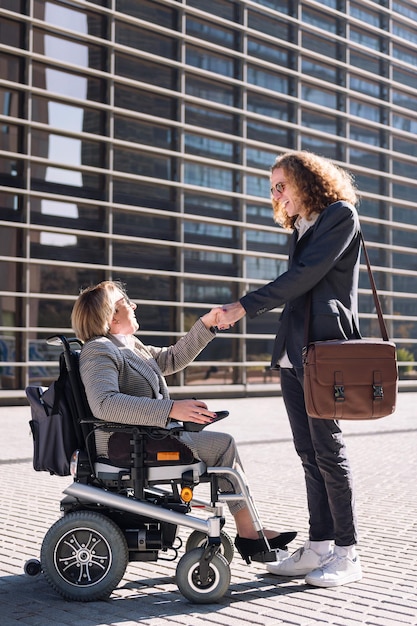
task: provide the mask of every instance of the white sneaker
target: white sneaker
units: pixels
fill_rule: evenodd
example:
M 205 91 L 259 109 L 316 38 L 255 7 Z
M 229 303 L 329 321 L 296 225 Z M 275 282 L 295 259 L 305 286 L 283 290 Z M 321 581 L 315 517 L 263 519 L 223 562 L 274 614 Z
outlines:
M 358 581 L 362 579 L 362 573 L 360 561 L 358 556 L 351 557 L 346 554 L 342 555 L 334 553 L 322 566 L 307 574 L 305 581 L 308 584 L 320 587 L 333 587 Z
M 304 545 L 286 558 L 274 563 L 268 563 L 266 566 L 267 571 L 273 574 L 281 576 L 300 576 L 305 575 L 312 571 L 317 569 L 332 554 L 331 552 L 323 556 L 319 554 L 312 549 L 310 541 L 306 541 Z

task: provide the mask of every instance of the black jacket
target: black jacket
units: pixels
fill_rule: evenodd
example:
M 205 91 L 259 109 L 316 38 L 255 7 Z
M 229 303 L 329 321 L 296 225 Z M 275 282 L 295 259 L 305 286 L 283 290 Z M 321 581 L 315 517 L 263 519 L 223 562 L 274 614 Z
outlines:
M 321 213 L 313 226 L 311 226 L 298 241 L 298 232 L 294 231 L 290 241 L 289 260 L 288 270 L 271 282 L 260 288 L 243 296 L 240 301 L 249 316 L 253 318 L 275 308 L 285 305 L 280 318 L 271 361 L 271 366 L 275 367 L 286 349 L 293 367 L 302 367 L 302 350 L 304 346 L 304 326 L 308 291 L 312 293 L 309 341 L 350 338 L 357 336 L 355 329 L 359 328 L 357 308 L 360 246 L 360 225 L 356 209 L 347 202 L 340 201 L 330 205 Z

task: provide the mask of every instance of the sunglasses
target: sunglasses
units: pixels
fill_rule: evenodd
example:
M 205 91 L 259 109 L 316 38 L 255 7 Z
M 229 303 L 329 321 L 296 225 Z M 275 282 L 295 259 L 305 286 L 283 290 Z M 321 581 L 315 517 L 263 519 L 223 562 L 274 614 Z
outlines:
M 285 190 L 286 184 L 285 182 L 279 182 L 270 188 L 271 195 L 273 195 L 274 191 L 281 193 Z

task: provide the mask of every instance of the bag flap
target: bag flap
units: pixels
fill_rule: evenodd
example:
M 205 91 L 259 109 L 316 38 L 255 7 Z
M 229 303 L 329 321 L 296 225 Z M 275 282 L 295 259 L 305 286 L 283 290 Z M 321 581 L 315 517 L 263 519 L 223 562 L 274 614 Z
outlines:
M 338 384 L 371 385 L 375 382 L 383 384 L 393 383 L 397 380 L 398 374 L 396 359 L 396 347 L 394 343 L 381 340 L 368 340 L 331 341 L 316 342 L 309 345 L 306 360 L 306 375 L 314 376 L 321 385 L 329 385 Z

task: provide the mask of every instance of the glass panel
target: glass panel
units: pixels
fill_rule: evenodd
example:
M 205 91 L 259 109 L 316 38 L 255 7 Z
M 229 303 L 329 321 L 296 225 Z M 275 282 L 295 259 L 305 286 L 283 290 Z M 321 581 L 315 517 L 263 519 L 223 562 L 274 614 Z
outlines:
M 337 21 L 336 17 L 334 17 L 324 12 L 313 9 L 309 7 L 303 6 L 302 9 L 302 20 L 304 24 L 308 24 L 312 25 L 329 33 L 337 33 Z
M 33 163 L 31 185 L 33 190 L 82 197 L 99 200 L 104 199 L 105 189 L 104 176 L 56 167 L 45 166 L 42 164 Z
M 392 159 L 392 173 L 395 175 L 407 177 L 411 178 L 415 181 L 416 173 L 416 162 L 414 161 L 410 163 L 404 160 L 396 159 Z
M 370 95 L 376 97 L 380 97 L 380 86 L 377 82 L 366 79 L 362 77 L 351 74 L 350 77 L 350 89 Z
M 138 143 L 141 143 L 167 149 L 175 149 L 175 145 L 176 129 L 160 124 L 153 123 L 126 117 L 115 116 L 114 121 L 114 134 L 116 139 Z
M 266 15 L 257 11 L 249 9 L 248 12 L 248 28 L 258 31 L 264 34 L 272 36 L 277 39 L 281 39 L 284 41 L 291 41 L 290 36 L 289 23 L 283 20 L 281 16 L 274 16 L 270 14 Z
M 234 248 L 238 247 L 238 241 L 236 235 L 236 231 L 233 227 L 215 224 L 194 222 L 195 221 L 186 221 L 184 225 L 184 235 L 186 243 L 197 243 L 205 245 Z
M 406 200 L 415 203 L 416 193 L 416 189 L 415 185 L 410 185 L 399 183 L 394 182 L 393 187 L 393 194 L 395 198 Z M 415 177 L 415 170 L 414 172 L 414 179 Z
M 236 2 L 232 0 L 212 0 L 208 4 L 206 0 L 187 0 L 187 5 L 198 8 L 205 12 L 208 12 L 217 16 L 233 21 L 238 21 L 237 16 L 239 15 L 238 10 L 238 6 L 240 5 L 240 1 Z
M 85 165 L 96 167 L 103 167 L 103 155 L 104 153 L 103 144 L 83 139 L 79 139 L 68 137 L 54 133 L 45 132 L 33 129 L 32 134 L 32 155 L 35 156 L 45 157 L 49 160 L 64 165 L 68 165 L 78 167 Z M 61 176 L 56 177 L 54 174 L 54 166 L 46 166 L 47 172 L 46 179 L 52 182 L 59 182 L 62 180 Z M 82 176 L 81 172 L 74 172 L 73 177 L 80 181 Z
M 185 114 L 186 123 L 201 128 L 210 129 L 230 134 L 239 134 L 235 116 L 231 114 L 216 111 L 193 105 L 186 105 Z
M 380 51 L 382 46 L 381 45 L 381 38 L 372 34 L 368 31 L 367 31 L 351 26 L 350 29 L 350 37 L 351 41 L 372 49 L 376 51 Z
M 188 45 L 186 51 L 186 62 L 188 65 L 219 74 L 223 76 L 234 77 L 234 65 L 235 61 L 230 57 L 223 56 L 212 52 L 207 49 L 201 49 L 194 46 Z
M 136 182 L 120 179 L 115 179 L 113 187 L 113 198 L 114 202 L 128 205 L 148 207 L 169 210 L 176 210 L 176 190 L 166 185 L 157 185 L 140 181 Z
M 354 49 L 350 49 L 349 56 L 350 64 L 372 73 L 376 75 L 383 75 L 382 69 L 383 67 L 382 60 L 377 57 L 356 51 Z
M 357 165 L 361 165 L 370 169 L 379 170 L 381 166 L 381 158 L 379 154 L 375 152 L 371 152 L 370 150 L 361 150 L 358 148 L 350 148 L 349 153 L 350 157 L 348 162 Z
M 223 28 L 210 22 L 205 22 L 193 16 L 187 16 L 186 29 L 187 34 L 206 41 L 209 41 L 218 45 L 232 49 L 236 47 L 237 33 L 230 29 Z
M 355 3 L 350 2 L 349 8 L 349 12 L 351 16 L 356 18 L 367 24 L 377 27 L 380 27 L 380 14 L 375 11 L 372 11 L 368 8 Z
M 115 71 L 116 75 L 127 77 L 133 80 L 147 83 L 151 85 L 155 85 L 169 89 L 177 89 L 177 70 L 171 67 L 167 64 L 160 64 L 141 59 L 138 63 L 138 57 L 133 55 L 131 56 L 117 52 L 115 54 Z M 137 94 L 135 100 L 137 104 Z
M 415 72 L 406 70 L 395 65 L 392 65 L 392 76 L 393 80 L 401 83 L 410 87 L 415 88 Z
M 380 107 L 376 106 L 363 102 L 350 98 L 350 114 L 354 116 L 360 117 L 366 119 L 370 121 L 379 122 L 380 120 Z
M 35 327 L 40 327 L 54 329 L 70 328 L 70 323 L 71 313 L 73 306 L 73 301 L 68 301 L 55 298 L 53 299 L 32 297 L 30 300 L 30 326 Z
M 250 250 L 276 254 L 281 251 L 285 255 L 287 251 L 286 238 L 278 232 L 268 232 L 257 230 L 250 230 L 249 228 L 246 232 L 247 249 Z M 252 257 L 248 257 L 247 262 L 247 266 L 258 267 L 265 261 L 265 267 L 271 267 L 275 268 L 272 273 L 274 279 L 286 269 L 287 262 L 284 261 L 285 269 L 278 272 L 277 268 L 282 266 L 283 261 L 275 259 L 260 259 Z M 252 278 L 262 278 L 262 274 L 247 274 Z M 265 273 L 265 280 L 271 280 L 271 275 L 269 272 L 267 276 Z M 283 237 L 286 245 L 282 246 Z
M 326 157 L 330 159 L 340 159 L 339 152 L 342 149 L 341 145 L 336 142 L 327 141 L 320 138 L 305 136 L 307 135 L 302 135 L 300 139 L 301 139 L 301 149 L 319 153 L 321 155 Z
M 14 20 L 8 19 L 4 17 L 0 16 L 0 40 L 2 44 L 13 47 L 20 48 L 25 48 L 24 37 L 24 24 Z
M 7 225 L 0 228 L 0 248 L 2 256 L 11 257 L 26 257 L 25 235 L 24 231 L 20 228 L 15 227 L 11 225 Z M 13 285 L 16 285 L 15 281 L 13 281 Z M 14 286 L 11 290 L 14 291 Z M 12 275 L 15 275 L 14 271 Z
M 238 377 L 240 376 L 238 368 L 217 363 L 216 365 L 189 365 L 184 372 L 185 384 L 189 386 L 196 385 L 226 385 L 238 382 Z M 209 360 L 207 356 L 202 355 L 195 360 Z M 205 348 L 205 352 L 211 345 L 210 343 L 209 346 Z M 212 360 L 216 359 L 218 358 L 214 356 Z
M 328 65 L 324 64 L 306 58 L 302 58 L 302 72 L 308 76 L 335 83 L 337 80 L 337 69 Z
M 302 99 L 312 103 L 334 109 L 337 109 L 337 96 L 335 92 L 331 91 L 324 90 L 312 85 L 303 84 L 301 88 L 302 92 Z
M 185 133 L 184 137 L 185 147 L 187 153 L 201 156 L 205 156 L 228 162 L 232 162 L 236 160 L 235 154 L 236 146 L 231 142 L 214 139 L 205 136 L 188 133 Z
M 311 128 L 324 132 L 332 134 L 336 134 L 340 136 L 338 120 L 335 116 L 326 115 L 312 111 L 302 110 L 302 125 Z
M 263 168 L 269 172 L 269 170 L 276 158 L 276 151 L 270 151 L 248 148 L 247 147 L 246 156 L 246 162 L 248 166 L 252 167 Z
M 73 98 L 77 98 L 81 100 L 89 100 L 101 102 L 105 102 L 105 81 L 91 76 L 87 77 L 80 74 L 76 74 L 44 65 L 40 63 L 33 62 L 33 83 L 35 87 L 46 90 L 51 93 L 56 93 Z
M 68 233 L 58 233 L 46 231 L 33 231 L 30 236 L 30 256 L 34 258 L 43 259 L 52 259 L 62 261 L 72 261 L 78 263 L 98 263 L 102 264 L 106 262 L 106 246 L 105 241 L 94 237 L 81 236 Z
M 252 176 L 246 175 L 246 193 L 249 195 L 256 196 L 264 198 L 269 197 L 270 193 L 270 185 L 268 179 L 264 176 Z M 269 164 L 265 164 L 265 169 L 269 169 L 271 163 L 267 163 Z
M 265 143 L 272 144 L 278 148 L 278 146 L 290 147 L 292 143 L 292 136 L 291 131 L 287 128 L 281 128 L 275 124 L 276 125 L 250 121 L 248 119 L 247 126 L 247 133 L 248 139 L 252 139 L 257 141 L 261 141 Z
M 132 266 L 144 269 L 154 269 L 160 271 L 174 271 L 178 269 L 176 260 L 177 246 L 161 245 L 157 245 L 141 242 L 139 246 L 137 242 L 125 242 L 115 240 L 113 246 L 113 258 L 114 264 L 128 267 Z
M 248 37 L 248 54 L 250 55 L 270 62 L 277 63 L 281 66 L 288 67 L 289 63 L 289 54 L 287 50 L 278 46 L 266 42 L 261 40 Z
M 113 166 L 116 171 L 121 171 L 137 175 L 149 176 L 166 180 L 171 180 L 172 176 L 172 161 L 171 157 L 158 156 L 154 153 L 150 153 L 134 150 L 120 149 L 115 147 L 114 152 L 114 162 Z
M 228 85 L 223 83 L 218 83 L 204 78 L 196 77 L 192 75 L 188 75 L 186 78 L 186 93 L 199 98 L 231 106 L 233 106 L 235 101 L 235 89 L 232 85 Z
M 218 304 L 230 303 L 236 299 L 235 287 L 229 283 L 221 282 L 216 282 L 215 280 L 205 281 L 200 281 L 197 279 L 184 278 L 184 300 L 188 302 L 196 302 Z
M 48 23 L 72 30 L 78 33 L 93 35 L 99 37 L 105 37 L 105 17 L 87 10 L 85 8 L 77 10 L 76 7 L 63 6 L 56 2 L 41 0 L 35 0 L 34 5 L 34 16 L 36 19 L 43 20 Z
M 57 266 L 52 263 L 49 265 L 31 263 L 29 267 L 29 288 L 32 293 L 59 294 L 69 294 L 78 295 L 80 289 L 91 284 L 97 284 L 106 278 L 104 271 L 99 269 L 76 267 L 67 265 L 61 266 L 57 272 Z M 68 319 L 65 325 L 69 324 Z
M 176 115 L 177 103 L 175 99 L 163 96 L 155 93 L 116 84 L 115 87 L 115 106 L 117 107 L 157 116 L 163 119 L 175 119 Z M 135 130 L 133 130 L 133 136 L 135 136 Z M 132 120 L 133 125 L 136 123 Z
M 147 300 L 176 301 L 178 298 L 177 278 L 158 274 L 154 275 L 146 273 L 142 274 L 129 274 L 122 272 L 117 275 L 122 281 L 126 283 L 129 297 L 134 300 Z M 137 315 L 138 319 L 142 319 L 142 303 L 138 307 L 139 310 Z
M 324 55 L 330 59 L 337 59 L 338 49 L 338 44 L 331 39 L 313 34 L 309 31 L 302 30 L 302 47 L 305 49 L 312 50 L 319 53 Z
M 231 219 L 237 219 L 239 209 L 238 202 L 230 198 L 213 197 L 195 192 L 185 190 L 184 195 L 184 209 L 186 213 L 198 215 L 210 216 Z
M 283 121 L 289 121 L 289 105 L 286 103 L 277 101 L 276 97 L 269 98 L 258 93 L 248 90 L 247 97 L 247 110 L 261 115 L 265 115 L 266 117 L 279 119 Z
M 12 152 L 23 152 L 22 146 L 23 134 L 23 128 L 17 125 L 13 124 L 1 124 L 0 141 L 0 150 Z
M 72 64 L 85 68 L 89 68 L 99 70 L 105 70 L 105 51 L 102 47 L 92 44 L 82 43 L 78 40 L 74 40 L 61 36 L 54 36 L 38 28 L 34 28 L 33 35 L 33 48 L 35 53 L 47 56 L 57 61 L 68 63 L 69 58 Z
M 32 223 L 48 226 L 57 226 L 65 228 L 73 228 L 93 231 L 98 232 L 107 230 L 107 226 L 106 209 L 98 206 L 87 206 L 77 203 L 35 198 L 31 198 L 30 217 Z
M 23 205 L 23 196 L 20 196 L 17 194 L 2 192 L 0 190 L 0 219 L 6 221 L 21 222 L 25 220 L 26 211 Z
M 195 163 L 184 163 L 184 183 L 189 184 L 203 186 L 211 188 L 231 191 L 235 191 L 234 178 L 234 172 L 228 170 Z
M 105 116 L 104 112 L 54 101 L 39 97 L 33 96 L 32 101 L 32 118 L 34 121 L 49 125 L 62 130 L 73 132 L 85 132 L 103 135 L 105 134 Z
M 152 239 L 157 239 L 173 241 L 177 238 L 177 220 L 173 218 L 149 215 L 138 212 L 124 211 L 118 210 L 113 217 L 113 230 L 115 234 L 130 236 L 144 237 L 148 237 Z
M 135 49 L 137 49 L 173 60 L 177 58 L 177 40 L 175 39 L 147 29 L 117 21 L 116 22 L 116 39 L 117 43 Z
M 19 91 L 8 88 L 0 87 L 0 110 L 2 115 L 6 116 L 19 117 L 23 117 L 22 112 L 22 95 Z M 2 133 L 5 134 L 8 132 L 8 125 L 5 125 L 3 121 L 1 128 Z M 3 64 L 0 66 L 3 67 Z
M 116 9 L 117 11 L 131 16 L 149 21 L 168 28 L 176 28 L 177 12 L 175 9 L 160 3 L 154 0 L 140 0 L 140 2 L 136 2 L 131 0 L 116 0 Z
M 238 276 L 238 271 L 234 264 L 234 255 L 224 252 L 211 252 L 203 250 L 184 250 L 184 271 L 187 272 L 205 275 L 220 276 Z
M 393 104 L 404 108 L 411 109 L 414 113 L 417 109 L 417 96 L 413 94 L 408 93 L 399 91 L 393 88 L 391 91 Z M 417 62 L 414 64 L 417 65 Z
M 269 71 L 258 68 L 260 67 L 248 65 L 247 74 L 247 79 L 248 83 L 286 94 L 289 94 L 289 78 L 276 72 Z

